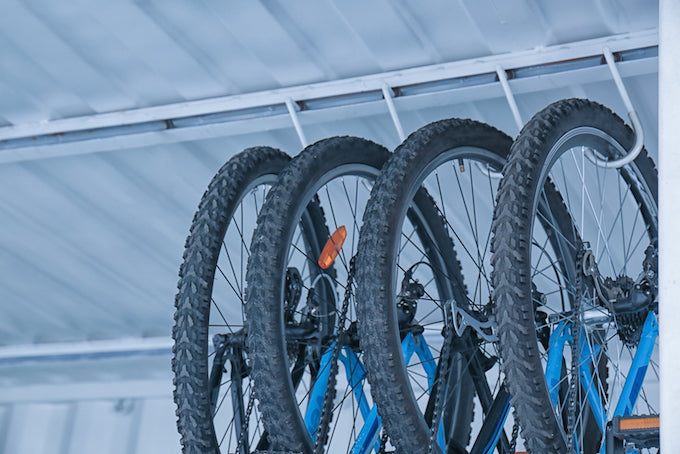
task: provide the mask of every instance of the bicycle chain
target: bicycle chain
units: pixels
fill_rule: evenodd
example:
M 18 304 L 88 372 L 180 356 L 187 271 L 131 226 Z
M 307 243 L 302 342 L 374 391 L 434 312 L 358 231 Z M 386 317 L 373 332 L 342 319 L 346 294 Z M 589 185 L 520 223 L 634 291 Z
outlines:
M 388 434 L 383 430 L 382 434 L 381 436 L 379 449 L 377 454 L 385 454 L 386 445 L 388 440 Z
M 240 453 L 240 448 L 243 442 L 244 437 L 247 436 L 250 418 L 254 404 L 254 392 L 252 389 L 249 398 L 245 416 L 245 420 L 240 432 L 236 448 L 235 453 Z
M 517 409 L 513 408 L 513 417 L 514 421 L 512 431 L 511 439 L 509 449 L 509 454 L 516 454 L 516 445 L 518 437 L 519 431 L 519 422 L 516 410 Z
M 572 337 L 571 360 L 571 379 L 569 384 L 568 405 L 567 432 L 567 445 L 570 453 L 578 453 L 577 446 L 578 441 L 576 437 L 576 409 L 579 381 L 579 366 L 581 349 L 580 342 L 580 319 L 581 299 L 584 293 L 583 272 L 583 259 L 585 251 L 581 248 L 576 255 L 575 297 L 572 309 L 573 314 L 571 332 Z
M 355 255 L 350 259 L 350 265 L 341 312 L 339 314 L 332 359 L 330 365 L 330 371 L 318 427 L 314 445 L 314 454 L 322 454 L 325 445 L 332 414 L 331 408 L 333 404 L 334 392 L 337 381 L 338 362 L 341 346 L 341 341 L 345 331 L 345 326 L 346 316 L 352 294 L 352 288 L 355 269 Z
M 453 339 L 454 330 L 453 329 L 453 323 L 448 323 L 445 328 L 445 336 L 439 363 L 443 368 L 440 369 L 439 374 L 440 382 L 437 387 L 432 422 L 430 429 L 430 437 L 428 445 L 428 454 L 434 453 L 434 447 L 437 434 L 442 415 L 441 407 L 446 387 L 445 381 L 448 379 L 450 364 L 450 358 L 451 354 L 450 349 Z

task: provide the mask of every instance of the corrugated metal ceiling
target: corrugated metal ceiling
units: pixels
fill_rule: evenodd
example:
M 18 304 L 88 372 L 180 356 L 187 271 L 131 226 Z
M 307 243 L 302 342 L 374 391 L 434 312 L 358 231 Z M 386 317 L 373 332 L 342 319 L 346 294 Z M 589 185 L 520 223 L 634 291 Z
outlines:
M 233 154 L 248 146 L 271 145 L 296 155 L 301 146 L 288 118 L 271 118 L 224 127 L 207 127 L 184 137 L 138 135 L 121 141 L 73 143 L 44 147 L 48 153 L 29 148 L 1 151 L 0 174 L 0 452 L 88 452 L 105 446 L 110 452 L 179 452 L 170 399 L 169 340 L 176 280 L 184 242 L 196 206 L 213 173 Z M 90 116 L 301 85 L 534 49 L 614 35 L 658 29 L 658 2 L 641 0 L 574 0 L 570 2 L 527 0 L 388 1 L 328 0 L 273 1 L 93 0 L 4 0 L 0 17 L 0 137 L 12 128 L 39 129 L 48 122 L 81 118 L 85 129 Z M 409 105 L 398 97 L 395 101 L 406 134 L 429 122 L 454 116 L 483 120 L 515 136 L 518 131 L 498 84 L 456 94 L 432 95 Z M 573 71 L 559 78 L 512 81 L 523 120 L 556 99 L 575 96 L 592 98 L 625 115 L 625 108 L 605 69 Z M 369 138 L 392 148 L 400 142 L 383 101 L 327 110 L 312 121 L 300 114 L 309 142 L 334 135 L 349 134 Z M 647 148 L 657 156 L 658 94 L 656 58 L 622 67 L 625 82 L 645 127 Z M 44 159 L 60 147 L 60 153 L 78 155 Z M 68 356 L 69 351 L 101 353 Z M 103 342 L 70 343 L 112 338 Z
M 388 71 L 537 48 L 658 27 L 658 4 L 653 1 L 607 1 L 541 2 L 532 0 L 388 1 L 235 1 L 87 1 L 7 0 L 0 16 L 0 126 L 8 127 L 333 80 Z M 127 148 L 103 153 L 2 164 L 0 170 L 0 345 L 133 337 L 164 337 L 169 336 L 177 271 L 192 214 L 209 179 L 227 158 L 247 146 L 272 145 L 296 154 L 300 147 L 293 127 L 265 126 L 257 131 L 195 141 Z M 501 91 L 496 97 L 415 109 L 400 114 L 407 134 L 430 121 L 452 116 L 469 117 L 488 122 L 514 135 L 518 132 Z M 612 81 L 597 78 L 517 96 L 524 119 L 549 103 L 562 97 L 585 96 L 625 113 Z M 309 141 L 343 133 L 366 137 L 392 147 L 399 143 L 386 109 L 362 118 L 320 121 L 304 127 Z M 625 78 L 647 131 L 647 147 L 656 154 L 658 86 L 655 67 Z
M 246 1 L 224 2 L 209 0 L 196 2 L 147 0 L 111 2 L 83 0 L 57 3 L 46 0 L 6 0 L 0 20 L 2 115 L 6 124 L 21 124 L 304 84 L 534 48 L 657 27 L 659 6 L 653 1 L 606 1 L 540 2 L 533 0 L 494 1 L 490 0 L 430 0 L 423 2 L 389 1 Z

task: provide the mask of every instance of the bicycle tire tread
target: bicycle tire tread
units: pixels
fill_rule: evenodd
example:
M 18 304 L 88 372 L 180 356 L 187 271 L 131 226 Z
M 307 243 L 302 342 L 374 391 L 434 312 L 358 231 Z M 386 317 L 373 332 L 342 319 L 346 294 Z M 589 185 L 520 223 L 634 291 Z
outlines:
M 291 218 L 300 202 L 299 197 L 304 191 L 304 187 L 314 183 L 314 176 L 331 165 L 329 159 L 335 157 L 341 160 L 349 153 L 356 155 L 359 146 L 365 153 L 379 155 L 383 163 L 389 154 L 385 148 L 371 141 L 348 136 L 325 139 L 309 146 L 282 171 L 277 182 L 270 191 L 258 218 L 257 225 L 253 238 L 246 276 L 248 285 L 246 295 L 246 319 L 249 333 L 247 341 L 252 366 L 252 373 L 259 402 L 259 408 L 272 445 L 276 449 L 310 453 L 312 448 L 311 439 L 307 433 L 294 397 L 289 380 L 281 380 L 289 373 L 286 367 L 285 354 L 277 305 L 281 299 L 276 290 L 280 284 L 280 269 L 283 261 L 282 257 L 272 257 L 270 245 L 279 245 L 285 243 Z M 324 243 L 329 236 L 322 209 L 319 205 L 324 233 L 319 235 Z
M 400 209 L 397 195 L 400 191 L 400 186 L 411 170 L 416 160 L 422 159 L 419 150 L 444 142 L 451 148 L 470 144 L 474 145 L 490 142 L 489 137 L 503 139 L 492 145 L 507 153 L 512 140 L 497 129 L 471 120 L 448 119 L 432 123 L 411 134 L 397 149 L 374 185 L 369 203 L 365 212 L 358 250 L 357 271 L 360 337 L 365 344 L 364 348 L 371 391 L 387 431 L 399 452 L 425 453 L 429 442 L 429 429 L 423 427 L 424 423 L 413 410 L 403 379 L 401 352 L 393 349 L 388 352 L 384 346 L 384 339 L 389 339 L 395 335 L 394 328 L 385 316 L 386 302 L 380 300 L 379 296 L 387 293 L 386 283 L 391 279 L 392 265 L 389 261 L 387 239 L 392 237 L 391 232 L 396 222 L 395 215 Z M 452 246 L 453 258 L 460 271 L 460 263 Z M 468 411 L 468 421 L 472 420 L 473 407 L 470 403 Z M 468 423 L 467 433 L 468 439 L 471 430 Z M 469 399 L 471 404 L 473 392 L 469 392 Z
M 212 179 L 203 195 L 193 218 L 183 255 L 183 261 L 179 271 L 178 292 L 175 298 L 174 324 L 172 334 L 174 341 L 172 363 L 174 389 L 173 394 L 177 406 L 176 415 L 184 453 L 200 453 L 218 450 L 215 444 L 215 435 L 210 406 L 208 387 L 207 342 L 212 281 L 221 243 L 229 222 L 229 213 L 234 211 L 242 196 L 244 187 L 263 173 L 277 173 L 291 158 L 283 152 L 269 147 L 254 147 L 246 149 L 233 157 L 223 165 Z
M 531 248 L 530 225 L 526 221 L 532 217 L 533 196 L 545 157 L 544 146 L 551 141 L 559 125 L 566 121 L 580 121 L 584 118 L 589 121 L 605 118 L 611 121 L 606 127 L 617 131 L 627 147 L 633 144 L 633 133 L 618 116 L 602 105 L 584 99 L 568 99 L 554 103 L 536 114 L 524 127 L 511 149 L 510 156 L 503 170 L 504 177 L 498 191 L 492 231 L 492 278 L 496 315 L 498 323 L 502 363 L 513 405 L 517 409 L 522 435 L 526 442 L 528 451 L 536 453 L 566 453 L 567 449 L 551 407 L 536 340 L 533 307 L 531 300 L 530 257 Z M 636 160 L 636 164 L 654 169 L 654 165 L 644 149 Z M 549 179 L 547 183 L 557 193 Z

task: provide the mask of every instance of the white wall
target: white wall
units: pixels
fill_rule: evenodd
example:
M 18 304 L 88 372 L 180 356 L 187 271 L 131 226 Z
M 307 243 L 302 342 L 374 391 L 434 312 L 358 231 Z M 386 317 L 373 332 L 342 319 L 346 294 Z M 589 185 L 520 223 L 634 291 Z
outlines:
M 660 155 L 659 159 L 660 195 L 660 339 L 659 339 L 661 362 L 661 452 L 678 452 L 677 435 L 680 431 L 680 358 L 678 352 L 680 348 L 680 306 L 677 300 L 680 293 L 680 279 L 678 272 L 680 261 L 680 243 L 677 236 L 680 218 L 677 213 L 677 202 L 680 198 L 680 152 L 677 147 L 680 142 L 680 130 L 678 120 L 680 116 L 680 26 L 680 0 L 665 0 L 661 2 L 660 21 L 660 82 L 659 117 Z

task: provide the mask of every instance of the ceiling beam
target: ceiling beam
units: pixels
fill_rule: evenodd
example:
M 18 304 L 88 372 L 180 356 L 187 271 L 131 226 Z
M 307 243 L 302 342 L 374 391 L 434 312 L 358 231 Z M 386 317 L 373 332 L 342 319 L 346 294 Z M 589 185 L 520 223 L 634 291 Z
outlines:
M 607 79 L 611 77 L 601 56 L 603 47 L 608 47 L 623 61 L 619 64 L 623 77 L 658 72 L 658 29 L 529 50 L 315 84 L 159 106 L 0 128 L 0 163 L 111 150 L 248 133 L 290 127 L 292 123 L 286 105 L 292 100 L 302 108 L 298 115 L 302 124 L 306 124 L 387 113 L 387 106 L 382 94 L 385 85 L 395 90 L 394 102 L 397 108 L 405 110 L 504 96 L 496 72 L 498 66 L 506 70 L 514 93 L 525 93 L 574 84 Z
M 45 362 L 76 360 L 93 360 L 144 355 L 170 355 L 173 343 L 172 338 L 160 337 L 158 338 L 124 338 L 118 339 L 75 342 L 32 344 L 24 344 L 0 347 L 0 366 Z

